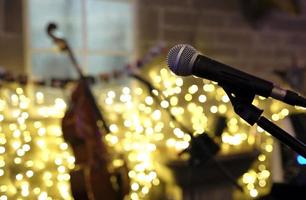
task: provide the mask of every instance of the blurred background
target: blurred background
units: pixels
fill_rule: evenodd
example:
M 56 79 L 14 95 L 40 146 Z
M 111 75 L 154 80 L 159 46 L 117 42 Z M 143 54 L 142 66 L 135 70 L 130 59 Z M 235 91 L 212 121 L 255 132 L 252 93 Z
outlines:
M 167 53 L 174 45 L 182 43 L 190 44 L 207 56 L 305 95 L 306 37 L 306 2 L 301 0 L 131 0 L 0 0 L 0 200 L 11 199 L 113 199 L 188 200 L 211 199 L 283 199 L 294 198 L 293 194 L 302 195 L 306 184 L 305 169 L 306 159 L 294 152 L 258 126 L 249 126 L 234 113 L 229 99 L 221 87 L 211 81 L 194 77 L 179 77 L 169 71 L 166 61 Z M 287 105 L 275 100 L 256 97 L 252 103 L 265 111 L 264 115 L 292 135 L 306 143 L 305 109 Z M 53 38 L 46 32 L 50 23 L 57 24 L 57 29 L 52 30 Z M 77 65 L 70 58 L 76 57 Z M 108 189 L 103 190 L 103 185 L 109 185 Z M 102 117 L 94 111 L 98 109 Z M 79 75 L 78 66 L 83 73 Z

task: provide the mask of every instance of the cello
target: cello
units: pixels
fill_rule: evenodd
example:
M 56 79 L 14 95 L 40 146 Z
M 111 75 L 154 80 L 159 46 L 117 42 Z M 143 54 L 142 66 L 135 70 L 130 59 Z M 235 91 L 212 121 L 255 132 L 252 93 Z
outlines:
M 47 28 L 47 32 L 54 42 L 63 52 L 67 52 L 70 58 L 80 77 L 76 87 L 72 93 L 71 97 L 71 101 L 69 106 L 62 121 L 62 128 L 64 139 L 71 145 L 75 158 L 76 168 L 70 173 L 71 179 L 71 188 L 74 199 L 87 200 L 122 200 L 129 192 L 130 185 L 129 181 L 128 172 L 126 164 L 116 169 L 111 169 L 111 158 L 103 141 L 103 136 L 110 132 L 104 117 L 99 109 L 89 85 L 88 81 L 84 75 L 73 54 L 71 49 L 66 40 L 55 36 L 54 32 L 57 28 L 56 24 L 50 23 Z

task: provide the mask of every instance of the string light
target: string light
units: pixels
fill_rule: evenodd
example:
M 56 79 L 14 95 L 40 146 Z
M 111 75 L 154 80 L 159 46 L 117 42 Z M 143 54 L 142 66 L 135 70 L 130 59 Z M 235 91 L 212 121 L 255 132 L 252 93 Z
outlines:
M 173 76 L 174 75 L 163 68 L 157 76 L 161 76 L 162 80 L 154 85 L 161 90 L 169 100 L 170 106 L 161 106 L 164 108 L 169 108 L 171 112 L 177 119 L 181 119 L 186 126 L 194 128 L 193 129 L 195 135 L 210 129 L 208 125 L 211 125 L 216 116 L 221 115 L 227 117 L 227 127 L 221 136 L 222 141 L 221 150 L 224 154 L 237 151 L 238 148 L 241 151 L 247 150 L 250 145 L 262 149 L 262 153 L 258 157 L 258 159 L 251 170 L 245 173 L 240 180 L 248 192 L 244 194 L 251 198 L 255 198 L 268 192 L 271 185 L 270 167 L 269 161 L 271 152 L 273 151 L 273 139 L 271 143 L 271 136 L 261 128 L 257 127 L 257 136 L 254 135 L 252 129 L 244 121 L 239 119 L 233 111 L 232 106 L 229 104 L 230 100 L 223 90 L 217 84 L 207 80 L 202 81 L 194 77 L 192 79 Z M 253 104 L 267 111 L 273 121 L 278 122 L 290 114 L 290 110 L 282 105 L 270 99 L 260 97 L 254 99 Z M 178 151 L 180 150 L 179 146 L 188 146 L 181 142 L 182 138 L 186 142 L 190 142 L 190 138 L 185 137 L 182 132 L 170 123 L 170 125 L 173 130 L 173 136 L 168 138 L 165 143 L 168 148 Z M 176 88 L 180 88 L 178 93 L 170 93 Z M 257 145 L 256 139 L 260 141 L 262 145 Z M 259 170 L 258 166 L 265 166 L 265 169 L 261 168 Z M 179 112 L 182 104 L 182 112 Z M 148 77 L 153 80 L 155 77 Z M 199 88 L 203 88 L 202 92 Z M 157 73 L 150 73 L 156 75 Z
M 62 98 L 58 98 L 62 92 L 58 91 L 58 96 L 54 100 L 54 104 L 47 105 L 45 102 L 46 95 L 44 91 L 40 91 L 34 92 L 33 101 L 27 96 L 28 92 L 23 87 L 19 87 L 18 84 L 7 84 L 2 92 L 0 92 L 0 118 L 1 124 L 0 131 L 0 174 L 1 178 L 0 185 L 1 199 L 62 199 L 62 191 L 51 186 L 60 183 L 69 186 L 69 180 L 55 180 L 43 181 L 44 173 L 47 165 L 51 175 L 61 173 L 69 177 L 68 170 L 59 171 L 53 170 L 56 165 L 54 159 L 60 157 L 63 159 L 62 167 L 74 165 L 74 160 L 68 159 L 72 156 L 71 151 L 63 139 L 57 144 L 66 148 L 56 149 L 56 138 L 62 135 L 60 130 L 60 121 L 66 109 L 66 103 Z M 69 187 L 65 195 L 65 199 L 72 199 L 71 193 Z M 9 101 L 5 101 L 7 94 L 10 94 Z M 47 120 L 43 120 L 46 116 L 51 117 Z M 34 188 L 38 184 L 40 188 Z M 6 134 L 1 133 L 2 129 Z M 68 155 L 63 153 L 67 151 Z M 42 187 L 44 191 L 41 191 Z
M 191 137 L 170 115 L 167 109 L 180 122 L 191 129 L 191 133 L 195 135 L 206 133 L 213 135 L 212 125 L 217 116 L 227 116 L 227 127 L 221 135 L 221 153 L 225 154 L 251 149 L 248 147 L 259 147 L 261 152 L 252 168 L 241 177 L 239 181 L 246 191 L 248 197 L 255 198 L 268 191 L 271 184 L 271 175 L 269 162 L 274 143 L 268 139 L 272 137 L 259 127 L 252 129 L 235 115 L 225 92 L 214 83 L 205 80 L 177 77 L 166 68 L 156 68 L 143 75 L 158 89 L 151 92 L 142 84 L 128 84 L 123 87 L 112 87 L 102 94 L 99 94 L 99 104 L 103 109 L 110 124 L 110 133 L 103 137 L 108 146 L 117 155 L 123 154 L 127 159 L 129 169 L 128 174 L 131 180 L 129 199 L 146 199 L 152 188 L 160 185 L 161 181 L 157 172 L 161 150 L 168 150 L 162 157 L 172 157 L 186 148 L 190 145 Z M 28 95 L 25 89 L 19 86 L 8 86 L 9 93 L 3 92 L 0 97 L 0 170 L 1 180 L 0 190 L 3 194 L 0 198 L 14 199 L 15 197 L 27 199 L 72 199 L 69 183 L 70 178 L 69 171 L 73 169 L 75 160 L 67 143 L 63 140 L 60 125 L 60 120 L 64 115 L 67 105 L 64 98 L 59 93 L 50 104 L 48 92 L 40 88 L 32 95 Z M 291 110 L 268 99 L 262 99 L 256 98 L 253 103 L 268 111 L 267 115 L 277 122 L 290 114 Z M 112 163 L 114 167 L 123 166 L 123 158 L 115 158 Z M 18 172 L 11 170 L 12 165 L 18 168 Z M 156 101 L 155 96 L 159 98 L 163 95 L 160 102 Z M 3 129 L 7 133 L 2 135 Z M 12 174 L 13 179 L 7 175 Z M 259 140 L 261 144 L 257 146 Z

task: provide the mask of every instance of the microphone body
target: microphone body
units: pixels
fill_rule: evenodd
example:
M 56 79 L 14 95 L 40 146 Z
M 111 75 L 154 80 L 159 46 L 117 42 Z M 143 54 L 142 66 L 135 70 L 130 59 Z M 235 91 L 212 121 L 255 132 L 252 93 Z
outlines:
M 273 83 L 254 76 L 241 71 L 219 62 L 202 55 L 197 55 L 197 56 L 192 68 L 192 74 L 202 78 L 208 79 L 218 83 L 221 86 L 229 86 L 233 89 L 237 89 L 248 92 L 253 92 L 261 96 L 269 97 L 273 88 Z
M 177 75 L 185 76 L 192 75 L 211 80 L 218 83 L 222 87 L 229 87 L 237 92 L 241 91 L 241 92 L 259 95 L 265 97 L 271 97 L 282 101 L 288 104 L 306 107 L 306 99 L 300 96 L 296 93 L 292 91 L 283 89 L 271 82 L 252 75 L 239 70 L 222 63 L 200 54 L 197 50 L 195 50 L 191 45 L 181 44 L 177 45 L 170 50 L 168 56 L 168 64 L 170 69 Z

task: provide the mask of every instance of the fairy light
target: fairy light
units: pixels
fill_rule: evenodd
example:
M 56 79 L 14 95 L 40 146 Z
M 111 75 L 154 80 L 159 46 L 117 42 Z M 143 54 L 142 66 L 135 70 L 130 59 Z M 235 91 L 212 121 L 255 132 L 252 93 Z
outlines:
M 109 105 L 113 104 L 113 99 L 111 98 L 106 98 L 105 101 L 105 103 Z
M 175 96 L 174 96 L 170 98 L 170 102 L 171 106 L 176 106 L 178 103 L 178 98 Z
M 165 100 L 164 99 L 161 103 L 161 107 L 164 108 L 168 108 L 169 106 L 169 102 Z
M 224 114 L 226 113 L 227 109 L 226 105 L 222 104 L 218 106 L 218 109 L 219 113 Z
M 211 105 L 210 112 L 213 113 L 217 113 L 218 111 L 218 107 L 214 105 L 212 107 Z
M 0 169 L 0 177 L 4 175 L 4 173 L 5 173 L 3 169 Z
M 181 87 L 182 85 L 183 87 L 183 79 L 181 78 L 176 78 L 175 82 L 177 86 Z
M 66 147 L 58 150 L 55 145 L 55 138 L 61 136 L 60 119 L 63 115 L 66 105 L 65 101 L 61 98 L 54 96 L 54 104 L 45 105 L 45 91 L 38 91 L 34 93 L 32 101 L 28 96 L 28 92 L 23 88 L 15 85 L 9 86 L 10 98 L 6 101 L 2 100 L 6 93 L 0 93 L 0 120 L 2 123 L 0 129 L 0 174 L 2 179 L 0 187 L 2 194 L 1 199 L 15 199 L 15 197 L 19 197 L 23 199 L 57 199 L 61 198 L 61 191 L 51 186 L 58 181 L 54 180 L 43 181 L 42 177 L 43 175 L 42 171 L 48 166 L 51 174 L 62 173 L 67 176 L 67 168 L 71 169 L 74 164 L 69 157 L 72 154 L 68 146 L 61 140 L 63 144 L 58 145 Z M 61 166 L 65 167 L 65 171 L 52 170 L 56 165 L 53 160 L 57 157 L 61 157 L 63 161 Z M 72 199 L 70 189 L 67 189 L 65 199 Z M 34 185 L 38 185 L 45 190 L 41 192 L 40 188 L 33 188 Z M 69 179 L 64 179 L 57 182 L 68 183 Z M 1 133 L 2 127 L 6 131 L 6 136 Z M 18 167 L 18 172 L 10 170 L 15 168 L 14 166 Z M 52 117 L 46 121 L 43 118 L 46 116 Z M 11 177 L 5 175 L 10 173 Z M 42 119 L 38 121 L 32 119 Z M 7 162 L 11 160 L 14 162 Z
M 258 196 L 258 191 L 255 189 L 251 189 L 250 192 L 250 196 L 254 198 Z
M 206 92 L 213 92 L 215 90 L 215 86 L 212 84 L 206 84 L 203 86 L 203 90 Z
M 8 199 L 6 195 L 1 195 L 0 198 L 0 200 L 7 200 Z
M 263 152 L 258 157 L 257 161 L 251 170 L 242 178 L 246 183 L 245 187 L 249 192 L 249 197 L 254 198 L 267 192 L 271 184 L 270 180 L 270 176 L 262 176 L 269 174 L 265 171 L 262 175 L 263 170 L 267 170 L 269 173 L 269 162 L 270 154 L 273 150 L 273 142 L 268 142 L 271 136 L 259 127 L 257 127 L 258 136 L 252 135 L 248 125 L 237 117 L 233 117 L 233 110 L 229 104 L 230 100 L 223 90 L 222 88 L 217 87 L 217 84 L 207 80 L 201 81 L 195 78 L 191 81 L 187 78 L 176 77 L 170 85 L 173 75 L 162 68 L 160 71 L 161 78 L 167 80 L 166 84 L 161 82 L 157 84 L 162 93 L 167 94 L 169 99 L 171 113 L 178 118 L 182 117 L 183 121 L 195 130 L 195 134 L 199 133 L 207 128 L 207 124 L 211 124 L 210 120 L 214 119 L 213 115 L 218 114 L 227 116 L 227 129 L 223 133 L 221 137 L 223 143 L 221 146 L 223 151 L 229 153 L 231 152 L 231 148 L 244 150 L 242 149 L 249 145 L 257 145 L 256 140 L 260 135 Z M 268 115 L 270 114 L 272 120 L 278 122 L 282 119 L 290 114 L 289 109 L 285 108 L 281 105 L 265 98 L 260 97 L 254 99 L 253 104 L 256 106 L 261 107 L 268 111 Z M 183 144 L 179 139 L 183 139 L 188 142 L 190 138 L 184 137 L 182 138 L 182 134 L 174 125 L 173 130 L 174 137 L 167 139 L 165 143 L 168 148 L 173 149 L 180 149 L 179 146 Z M 179 94 L 171 96 L 170 90 L 178 87 L 181 89 Z M 266 167 L 265 168 L 260 171 L 257 167 L 261 165 Z M 171 101 L 171 98 L 180 99 L 180 102 Z M 196 105 L 189 106 L 190 103 L 200 104 L 200 107 L 194 106 Z M 183 112 L 179 112 L 181 104 Z M 198 88 L 203 88 L 202 92 Z M 261 176 L 261 180 L 257 179 Z M 201 119 L 204 120 L 200 123 Z M 201 110 L 200 108 L 205 108 Z
M 107 94 L 107 96 L 111 98 L 115 98 L 116 97 L 116 93 L 113 91 L 109 91 Z
M 36 96 L 36 100 L 37 104 L 43 104 L 44 102 L 44 96 L 43 92 L 38 91 L 37 93 L 36 91 L 36 95 L 34 96 Z
M 118 132 L 118 128 L 116 124 L 111 124 L 109 128 L 112 133 L 114 133 Z
M 205 103 L 207 99 L 207 97 L 205 95 L 201 94 L 198 98 L 200 103 Z
M 192 100 L 192 95 L 190 94 L 186 94 L 184 98 L 187 102 Z
M 274 147 L 270 144 L 269 144 L 265 146 L 265 150 L 270 153 L 271 151 L 272 153 L 273 148 Z
M 131 192 L 128 198 L 133 199 L 146 199 L 152 188 L 160 184 L 159 175 L 156 171 L 156 156 L 164 146 L 175 155 L 190 145 L 191 137 L 180 128 L 166 112 L 167 108 L 181 122 L 192 130 L 192 134 L 197 135 L 206 132 L 213 134 L 210 128 L 216 115 L 227 116 L 227 127 L 221 135 L 221 153 L 230 153 L 256 144 L 259 137 L 261 152 L 252 168 L 239 179 L 247 193 L 248 197 L 255 198 L 267 191 L 271 184 L 271 175 L 269 163 L 270 155 L 273 150 L 273 142 L 268 140 L 271 136 L 258 127 L 252 130 L 233 113 L 228 97 L 221 88 L 214 83 L 206 80 L 177 77 L 166 68 L 147 73 L 153 85 L 157 87 L 159 92 L 154 91 L 150 93 L 143 85 L 133 84 L 118 88 L 114 87 L 99 95 L 100 105 L 104 108 L 107 119 L 110 123 L 110 132 L 105 137 L 105 141 L 109 148 L 119 154 L 123 154 L 127 157 L 129 169 L 128 175 L 131 179 Z M 0 185 L 0 189 L 6 197 L 11 197 L 9 191 L 14 191 L 16 195 L 25 199 L 72 199 L 68 181 L 70 180 L 69 171 L 74 168 L 75 159 L 72 155 L 68 144 L 63 141 L 59 121 L 46 119 L 61 119 L 67 107 L 65 100 L 59 96 L 55 98 L 51 105 L 47 105 L 48 94 L 40 88 L 33 96 L 33 101 L 28 97 L 25 88 L 17 87 L 5 98 L 0 98 L 0 120 L 5 131 L 8 130 L 8 134 L 2 135 L 0 130 L 0 156 L 4 156 L 3 164 L 0 160 L 0 169 L 4 171 L 2 176 L 9 184 L 10 178 L 5 175 L 12 173 L 8 165 L 18 165 L 22 170 L 17 174 L 13 174 L 13 185 L 6 184 L 6 189 Z M 267 115 L 277 122 L 290 114 L 291 110 L 273 102 L 271 108 L 264 103 L 269 100 L 256 98 L 252 104 L 261 107 L 266 106 Z M 123 161 L 118 158 L 112 161 L 113 167 L 123 166 Z M 155 100 L 155 96 L 160 97 L 165 96 L 159 103 Z M 28 182 L 28 186 L 20 187 L 18 183 Z M 8 155 L 12 156 L 13 162 L 8 162 Z M 7 113 L 8 107 L 13 108 Z M 50 171 L 45 174 L 45 168 Z
M 153 98 L 151 96 L 147 96 L 145 99 L 146 104 L 151 105 L 153 104 Z
M 189 87 L 188 92 L 191 94 L 195 94 L 198 90 L 198 86 L 197 85 L 193 85 Z

